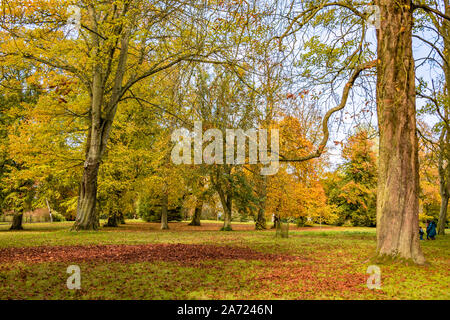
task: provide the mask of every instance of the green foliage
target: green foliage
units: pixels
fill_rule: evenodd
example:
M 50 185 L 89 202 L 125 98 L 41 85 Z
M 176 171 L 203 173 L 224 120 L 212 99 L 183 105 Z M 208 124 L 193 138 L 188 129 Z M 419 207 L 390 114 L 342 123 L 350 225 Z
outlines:
M 338 217 L 335 224 L 340 225 L 367 226 L 375 226 L 376 222 L 376 192 L 377 176 L 376 157 L 373 148 L 374 143 L 369 140 L 367 131 L 363 130 L 358 132 L 353 136 L 349 138 L 349 143 L 343 148 L 343 156 L 346 162 L 333 173 L 329 174 L 324 181 L 325 188 L 328 198 L 328 203 L 333 206 Z
M 61 214 L 57 212 L 52 212 L 52 216 L 53 222 L 62 222 L 66 221 L 66 218 Z
M 312 227 L 314 224 L 312 220 L 305 216 L 301 216 L 297 218 L 295 222 L 298 227 Z
M 147 197 L 141 197 L 137 204 L 137 215 L 142 219 L 147 222 L 161 222 L 161 205 L 157 203 L 154 199 Z M 181 221 L 182 217 L 181 206 L 171 207 L 169 205 L 168 212 L 168 221 Z

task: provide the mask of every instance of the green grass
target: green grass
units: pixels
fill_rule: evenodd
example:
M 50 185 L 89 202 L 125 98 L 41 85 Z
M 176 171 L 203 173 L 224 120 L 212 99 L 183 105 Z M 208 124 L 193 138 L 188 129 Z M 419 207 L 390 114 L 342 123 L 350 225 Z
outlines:
M 172 262 L 118 263 L 105 263 L 100 261 L 80 263 L 82 279 L 81 290 L 68 290 L 66 284 L 68 263 L 57 262 L 0 264 L 0 299 L 13 299 L 450 299 L 450 235 L 438 236 L 437 241 L 421 241 L 422 247 L 430 266 L 401 265 L 380 265 L 382 286 L 381 290 L 369 290 L 366 286 L 367 275 L 366 271 L 375 248 L 375 230 L 371 228 L 340 228 L 328 230 L 315 227 L 307 231 L 291 231 L 288 239 L 275 238 L 274 231 L 237 231 L 229 232 L 190 230 L 177 231 L 173 230 L 163 231 L 146 229 L 150 225 L 128 221 L 127 225 L 114 229 L 101 229 L 96 232 L 69 232 L 70 222 L 55 223 L 25 224 L 25 231 L 7 231 L 7 226 L 0 226 L 0 248 L 48 245 L 127 244 L 166 243 L 207 244 L 250 247 L 254 250 L 268 253 L 294 255 L 301 257 L 299 261 L 206 260 L 196 265 Z

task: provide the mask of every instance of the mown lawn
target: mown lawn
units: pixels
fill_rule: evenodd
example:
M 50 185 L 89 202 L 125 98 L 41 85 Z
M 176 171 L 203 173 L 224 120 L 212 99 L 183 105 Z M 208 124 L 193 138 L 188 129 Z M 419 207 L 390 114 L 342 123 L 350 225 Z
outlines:
M 203 227 L 189 227 L 186 222 L 170 224 L 171 230 L 161 232 L 159 225 L 128 220 L 126 225 L 115 228 L 102 228 L 96 232 L 70 232 L 70 222 L 47 224 L 24 224 L 25 230 L 17 232 L 7 231 L 8 225 L 0 225 L 0 299 L 450 299 L 450 236 L 438 237 L 436 241 L 423 241 L 422 246 L 430 265 L 425 266 L 401 265 L 381 265 L 381 290 L 371 290 L 365 285 L 369 275 L 366 271 L 375 248 L 375 230 L 368 228 L 302 228 L 290 231 L 289 239 L 276 239 L 274 231 L 252 231 L 253 224 L 237 224 L 233 232 L 219 232 L 221 224 L 214 222 L 203 222 Z M 111 253 L 108 260 L 92 257 L 88 260 L 52 258 L 52 247 L 67 246 L 89 246 L 94 245 L 116 245 L 117 253 Z M 233 250 L 244 249 L 253 251 L 263 258 L 251 259 L 244 256 L 235 259 L 215 258 L 214 254 L 205 259 L 194 259 L 199 244 L 222 248 L 226 246 Z M 164 249 L 156 260 L 139 257 L 139 250 L 132 256 L 114 257 L 121 254 L 120 245 L 144 245 L 148 244 Z M 39 246 L 49 247 L 44 259 L 32 261 L 25 253 L 22 261 L 9 261 L 6 253 L 24 248 L 29 251 Z M 73 263 L 81 267 L 81 290 L 70 290 L 66 288 L 67 267 Z M 186 248 L 192 248 L 185 256 L 179 255 L 170 259 L 165 257 L 177 244 L 184 244 Z M 111 246 L 106 246 L 99 249 L 108 251 Z

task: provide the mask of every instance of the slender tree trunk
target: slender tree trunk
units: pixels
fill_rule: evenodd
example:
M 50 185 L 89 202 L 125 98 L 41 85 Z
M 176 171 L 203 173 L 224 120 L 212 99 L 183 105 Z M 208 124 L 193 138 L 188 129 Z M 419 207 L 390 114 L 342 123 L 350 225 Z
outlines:
M 231 192 L 227 192 L 225 201 L 221 202 L 224 210 L 224 224 L 221 230 L 224 231 L 232 231 L 232 227 L 231 223 L 232 217 L 232 197 Z
M 120 224 L 126 224 L 125 219 L 123 214 L 122 213 L 118 215 L 118 220 Z
M 212 180 L 216 190 L 218 192 L 224 213 L 224 224 L 220 231 L 232 231 L 231 221 L 232 219 L 232 195 L 233 189 L 232 191 L 233 185 L 228 183 L 225 188 L 220 179 L 221 172 L 216 170 L 216 180 L 212 174 L 210 179 Z M 230 175 L 231 171 L 231 167 L 228 165 L 225 169 L 225 174 Z M 226 191 L 225 193 L 224 188 Z
M 377 32 L 378 44 L 377 86 L 377 100 L 378 124 L 380 133 L 379 154 L 379 169 L 377 203 L 377 248 L 378 260 L 383 261 L 390 259 L 410 260 L 418 264 L 426 263 L 420 246 L 418 234 L 419 226 L 418 215 L 419 203 L 418 199 L 419 184 L 418 141 L 416 134 L 415 90 L 415 72 L 412 51 L 412 17 L 411 0 L 377 0 L 376 4 L 380 7 L 381 15 L 381 26 Z
M 162 200 L 161 213 L 161 229 L 164 230 L 169 229 L 168 222 L 168 196 L 167 192 L 164 192 Z
M 48 199 L 46 199 L 46 204 L 48 208 L 49 212 L 50 222 L 53 222 L 53 220 L 51 208 L 49 204 Z
M 279 224 L 280 219 L 278 215 L 274 215 L 273 227 L 272 225 L 271 229 L 274 229 L 278 227 L 278 222 Z
M 265 210 L 266 203 L 267 185 L 267 177 L 263 175 L 261 183 L 261 190 L 260 196 L 262 199 L 260 206 L 258 209 L 257 218 L 256 217 L 255 228 L 257 230 L 265 230 L 267 227 L 266 223 Z
M 188 224 L 191 226 L 200 226 L 201 224 L 201 222 L 200 222 L 203 205 L 203 200 L 198 200 L 196 204 L 196 205 L 192 219 L 192 221 Z
M 13 219 L 12 224 L 10 228 L 10 230 L 23 230 L 22 224 L 23 216 L 23 212 L 16 214 L 13 215 Z
M 449 199 L 449 195 L 447 194 L 442 194 L 441 192 L 441 203 L 439 219 L 438 223 L 437 230 L 438 235 L 444 235 L 445 233 L 445 229 L 447 218 L 448 205 Z

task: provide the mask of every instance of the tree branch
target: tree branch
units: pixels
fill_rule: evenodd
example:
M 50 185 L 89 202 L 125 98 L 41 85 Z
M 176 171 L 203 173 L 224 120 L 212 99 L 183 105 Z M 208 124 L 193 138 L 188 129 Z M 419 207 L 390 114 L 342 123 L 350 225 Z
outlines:
M 412 4 L 413 10 L 418 9 L 423 9 L 424 11 L 432 13 L 441 17 L 449 21 L 450 21 L 450 16 L 447 15 L 439 11 L 424 4 Z
M 438 47 L 436 47 L 436 45 L 429 41 L 417 35 L 412 35 L 412 37 L 414 37 L 422 41 L 427 44 L 435 50 L 442 59 L 447 66 L 449 66 L 449 63 L 444 56 Z
M 322 122 L 323 137 L 316 151 L 310 154 L 300 158 L 296 159 L 285 159 L 281 154 L 280 156 L 284 158 L 279 160 L 279 161 L 286 162 L 302 162 L 310 160 L 314 158 L 320 157 L 324 151 L 326 145 L 328 141 L 329 135 L 328 121 L 333 114 L 343 109 L 345 106 L 348 99 L 349 93 L 354 83 L 362 71 L 376 66 L 377 59 L 369 62 L 362 64 L 356 67 L 348 82 L 346 84 L 344 88 L 340 104 L 334 108 L 331 109 L 326 113 Z

